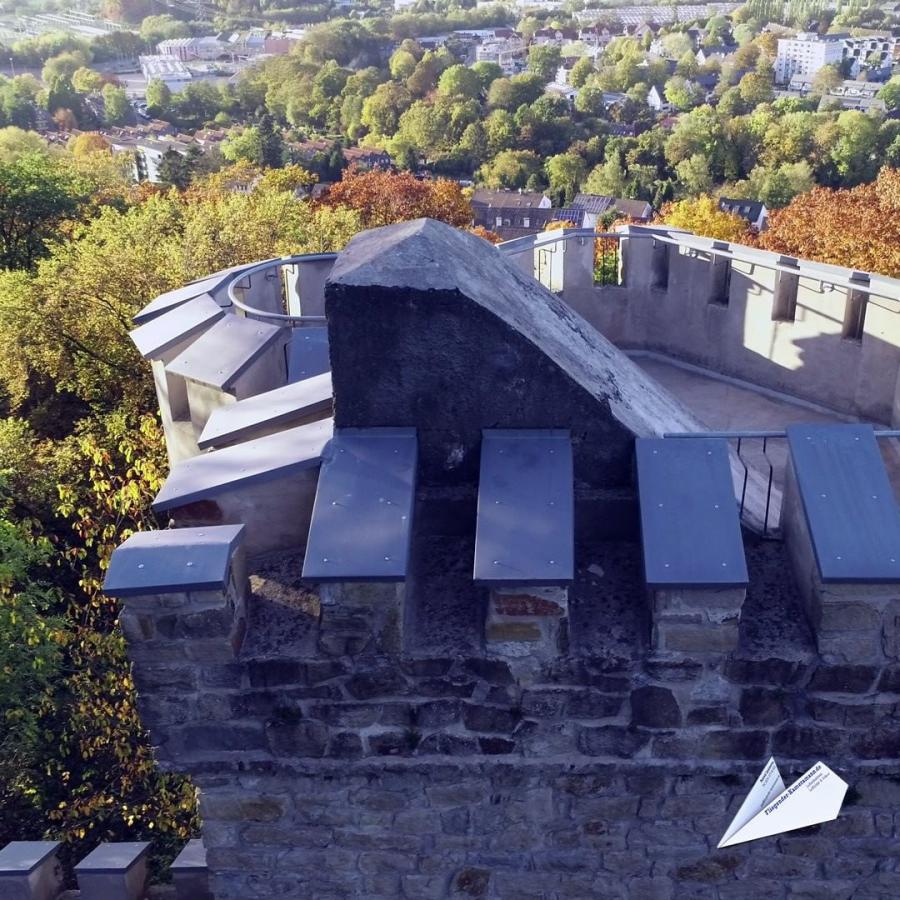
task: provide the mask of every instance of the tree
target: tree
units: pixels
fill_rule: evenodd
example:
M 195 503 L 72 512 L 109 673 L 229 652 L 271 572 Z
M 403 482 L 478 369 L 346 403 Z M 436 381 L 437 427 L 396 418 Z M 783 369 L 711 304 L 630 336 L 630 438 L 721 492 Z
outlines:
M 414 72 L 418 62 L 417 58 L 407 50 L 399 49 L 392 54 L 389 63 L 389 70 L 392 78 L 398 81 L 406 81 Z
M 618 152 L 611 152 L 606 161 L 601 165 L 596 166 L 589 174 L 583 186 L 584 192 L 605 196 L 620 197 L 624 195 L 626 182 L 624 169 Z
M 494 159 L 484 164 L 479 171 L 479 179 L 487 187 L 497 189 L 515 189 L 526 188 L 531 178 L 539 178 L 542 170 L 541 161 L 537 154 L 529 150 L 506 150 L 497 154 Z
M 482 91 L 487 92 L 493 82 L 502 76 L 502 69 L 497 63 L 486 61 L 478 61 L 470 68 L 478 77 L 482 87 Z
M 450 67 L 441 74 L 438 84 L 438 92 L 443 95 L 461 99 L 476 99 L 480 96 L 482 89 L 481 80 L 476 72 L 464 65 L 458 64 Z
M 372 133 L 379 136 L 390 137 L 396 132 L 401 115 L 411 105 L 412 99 L 405 87 L 389 82 L 379 86 L 364 102 L 362 110 L 361 121 Z
M 678 191 L 683 196 L 696 196 L 710 191 L 713 186 L 713 177 L 710 171 L 709 161 L 707 157 L 698 153 L 677 163 L 675 169 Z
M 169 14 L 151 15 L 144 18 L 140 27 L 140 37 L 150 49 L 154 50 L 161 41 L 169 39 L 181 38 L 190 36 L 190 29 L 187 23 L 179 21 Z
M 838 65 L 827 65 L 818 70 L 813 77 L 812 84 L 812 89 L 814 93 L 821 96 L 825 96 L 843 83 L 843 75 Z
M 569 152 L 550 157 L 545 164 L 545 170 L 548 178 L 550 189 L 560 200 L 560 205 L 566 205 L 573 200 L 587 172 L 587 167 L 584 159 L 576 154 Z
M 280 129 L 275 128 L 272 119 L 269 115 L 264 115 L 261 119 L 258 129 L 259 143 L 259 164 L 266 167 L 278 168 L 284 165 L 284 145 Z
M 343 207 L 358 212 L 363 227 L 369 228 L 422 217 L 435 218 L 458 227 L 468 225 L 472 219 L 471 207 L 458 183 L 443 179 L 424 181 L 417 179 L 410 173 L 393 174 L 379 170 L 364 172 L 347 170 L 341 181 L 332 186 L 323 202 L 331 208 Z
M 900 76 L 893 76 L 879 92 L 878 96 L 885 104 L 886 110 L 894 112 L 900 109 Z
M 169 111 L 172 100 L 171 90 L 161 79 L 153 79 L 148 83 L 146 91 L 146 101 L 149 114 L 157 118 L 165 116 Z
M 799 195 L 786 207 L 773 213 L 769 220 L 769 228 L 760 235 L 760 246 L 773 251 L 900 278 L 900 169 L 883 168 L 875 180 L 850 189 L 834 190 L 819 187 Z
M 528 69 L 534 73 L 545 83 L 553 81 L 561 61 L 561 48 L 554 44 L 533 45 L 529 50 L 528 57 Z
M 111 145 L 103 135 L 97 132 L 83 132 L 70 139 L 68 144 L 68 148 L 75 157 L 89 156 L 96 153 L 111 153 Z
M 104 105 L 104 118 L 107 124 L 114 125 L 123 124 L 128 121 L 131 115 L 131 110 L 125 89 L 111 84 L 107 84 L 103 87 L 102 94 Z
M 58 55 L 48 60 L 43 67 L 41 74 L 42 80 L 48 84 L 58 79 L 64 79 L 70 86 L 76 71 L 86 67 L 89 61 L 88 57 L 82 51 L 70 51 Z
M 27 154 L 46 154 L 49 146 L 39 134 L 13 126 L 0 129 L 0 162 L 11 162 Z
M 494 81 L 489 89 L 487 101 L 490 108 L 495 109 L 502 109 L 512 112 L 516 112 L 520 106 L 533 103 L 544 94 L 545 83 L 538 74 L 532 73 L 525 73 L 509 78 L 501 78 Z
M 748 241 L 749 231 L 746 221 L 731 213 L 720 210 L 716 199 L 708 195 L 665 205 L 657 218 L 660 223 L 688 230 L 696 234 L 715 239 L 740 243 Z
M 569 78 L 571 85 L 576 88 L 582 88 L 588 79 L 595 71 L 593 63 L 589 57 L 586 56 L 579 59 L 572 68 Z
M 47 240 L 58 234 L 58 229 L 65 220 L 74 217 L 91 190 L 87 182 L 69 173 L 43 153 L 28 152 L 9 162 L 0 162 L 0 268 L 28 268 L 45 252 Z
M 85 66 L 83 66 L 74 71 L 71 78 L 72 84 L 76 91 L 84 94 L 100 91 L 106 82 L 106 80 L 101 74 Z
M 675 75 L 666 82 L 664 90 L 666 100 L 676 108 L 680 110 L 687 110 L 699 103 L 702 98 L 702 91 L 692 82 L 679 75 Z
M 758 71 L 752 71 L 743 76 L 738 85 L 738 90 L 741 98 L 748 107 L 753 107 L 771 101 L 774 95 L 773 79 Z

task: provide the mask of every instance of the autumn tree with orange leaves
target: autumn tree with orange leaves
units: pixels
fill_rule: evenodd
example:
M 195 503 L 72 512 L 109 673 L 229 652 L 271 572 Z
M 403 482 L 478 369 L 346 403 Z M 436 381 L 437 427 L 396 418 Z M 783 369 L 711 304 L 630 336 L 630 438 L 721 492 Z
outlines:
M 760 237 L 759 244 L 767 250 L 900 278 L 900 169 L 883 168 L 876 180 L 851 189 L 837 190 L 818 188 L 796 197 L 788 206 L 771 214 L 768 228 Z
M 471 206 L 458 183 L 446 179 L 420 180 L 406 172 L 396 174 L 381 170 L 364 171 L 346 170 L 341 181 L 333 185 L 322 202 L 331 207 L 342 207 L 356 210 L 360 215 L 365 229 L 423 217 L 435 218 L 457 227 L 469 226 L 473 217 Z

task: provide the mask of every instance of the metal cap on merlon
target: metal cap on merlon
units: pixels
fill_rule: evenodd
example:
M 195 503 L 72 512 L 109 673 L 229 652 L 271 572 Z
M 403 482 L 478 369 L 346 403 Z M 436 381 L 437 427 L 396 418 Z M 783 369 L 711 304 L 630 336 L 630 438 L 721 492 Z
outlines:
M 244 524 L 161 530 L 135 533 L 113 552 L 103 588 L 105 595 L 119 597 L 142 596 L 151 594 L 223 589 L 227 583 L 230 561 L 234 551 L 244 539 Z
M 61 845 L 60 841 L 12 841 L 0 850 L 0 878 L 28 875 L 58 850 Z
M 139 862 L 150 849 L 150 842 L 121 842 L 117 843 L 102 843 L 89 854 L 74 867 L 75 872 L 80 875 L 87 874 L 117 874 L 126 872 Z

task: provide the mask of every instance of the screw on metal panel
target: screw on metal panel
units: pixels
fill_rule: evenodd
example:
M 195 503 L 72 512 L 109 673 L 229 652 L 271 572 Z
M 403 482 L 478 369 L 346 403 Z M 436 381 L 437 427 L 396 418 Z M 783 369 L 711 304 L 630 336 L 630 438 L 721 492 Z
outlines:
M 661 502 L 659 503 L 658 504 L 658 508 L 661 508 L 665 505 Z
M 667 568 L 671 567 L 669 566 L 671 565 L 667 562 L 668 563 L 664 563 L 664 567 Z
M 714 508 L 717 509 L 721 508 L 720 507 L 720 505 L 718 504 L 714 504 Z
M 728 563 L 726 562 L 722 562 L 721 565 L 723 567 L 727 567 Z
M 822 493 L 821 492 L 820 497 L 823 498 L 823 499 L 827 497 L 827 495 L 826 493 Z
M 495 505 L 499 505 L 501 504 L 501 500 L 497 499 L 495 501 Z
M 493 565 L 495 565 L 495 566 L 500 564 L 499 561 L 500 560 L 493 560 Z
M 143 569 L 145 566 L 145 564 L 141 563 L 142 564 L 138 564 L 137 568 L 139 569 Z
M 191 567 L 195 564 L 191 561 L 188 561 L 186 564 L 187 567 Z
M 552 559 L 548 561 L 550 565 L 555 565 L 555 560 Z
M 875 500 L 877 500 L 878 499 L 878 495 L 872 495 L 872 499 Z
M 836 560 L 842 560 L 842 556 L 840 555 L 836 555 Z
M 329 559 L 327 557 L 323 557 L 322 560 L 323 563 L 325 563 L 329 562 Z
M 555 502 L 556 501 L 550 500 L 548 505 L 552 507 L 555 506 Z
M 389 555 L 385 555 L 387 556 L 384 556 L 384 560 L 386 561 L 390 561 L 391 557 Z

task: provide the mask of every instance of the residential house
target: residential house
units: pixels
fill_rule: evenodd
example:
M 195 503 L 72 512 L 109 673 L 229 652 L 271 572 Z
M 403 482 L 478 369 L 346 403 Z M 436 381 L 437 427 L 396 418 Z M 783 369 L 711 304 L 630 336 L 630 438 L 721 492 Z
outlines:
M 578 193 L 570 205 L 583 213 L 581 227 L 596 228 L 601 219 L 606 215 L 613 212 L 637 222 L 648 222 L 653 216 L 653 207 L 645 201 L 627 199 L 602 195 Z
M 647 95 L 647 105 L 656 112 L 661 112 L 669 109 L 669 105 L 665 99 L 662 92 L 656 85 L 652 85 Z
M 509 239 L 542 231 L 553 218 L 554 211 L 549 197 L 540 192 L 476 189 L 472 198 L 474 224 L 495 232 L 505 239 Z
M 720 197 L 719 202 L 719 210 L 736 215 L 748 222 L 750 226 L 758 232 L 764 230 L 767 224 L 768 210 L 763 202 L 751 200 Z

